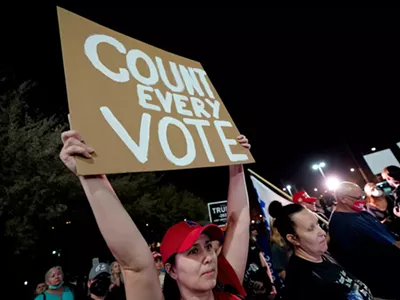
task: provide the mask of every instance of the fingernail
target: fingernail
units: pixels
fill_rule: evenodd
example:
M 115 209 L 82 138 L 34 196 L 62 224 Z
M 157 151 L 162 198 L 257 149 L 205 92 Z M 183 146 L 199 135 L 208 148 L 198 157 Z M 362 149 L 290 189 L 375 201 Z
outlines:
M 94 149 L 91 147 L 90 147 L 87 149 L 91 152 L 94 152 Z

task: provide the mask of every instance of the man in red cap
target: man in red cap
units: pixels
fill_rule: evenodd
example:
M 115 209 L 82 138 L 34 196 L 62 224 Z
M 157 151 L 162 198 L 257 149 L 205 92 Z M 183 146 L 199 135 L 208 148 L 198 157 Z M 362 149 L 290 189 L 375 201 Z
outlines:
M 320 226 L 323 230 L 327 232 L 329 231 L 328 224 L 328 220 L 324 214 L 323 213 L 319 213 L 316 208 L 316 204 L 317 198 L 313 197 L 310 197 L 307 192 L 303 191 L 301 191 L 294 194 L 292 199 L 294 203 L 299 204 L 313 212 L 319 216 L 318 221 Z
M 292 198 L 293 202 L 299 204 L 308 209 L 312 211 L 312 212 L 316 212 L 316 204 L 315 204 L 317 199 L 314 197 L 310 197 L 305 191 L 301 191 L 296 193 L 295 193 Z

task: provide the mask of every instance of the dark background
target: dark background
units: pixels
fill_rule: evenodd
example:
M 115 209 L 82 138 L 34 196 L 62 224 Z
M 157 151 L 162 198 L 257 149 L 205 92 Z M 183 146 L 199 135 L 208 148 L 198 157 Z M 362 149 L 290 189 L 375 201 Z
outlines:
M 390 147 L 400 156 L 395 144 L 400 141 L 398 130 L 398 91 L 399 49 L 398 34 L 392 24 L 383 30 L 377 30 L 393 18 L 378 9 L 286 10 L 264 10 L 241 11 L 195 9 L 199 16 L 183 15 L 179 9 L 126 8 L 116 4 L 98 8 L 58 1 L 61 6 L 105 26 L 163 49 L 201 62 L 240 131 L 249 138 L 256 164 L 247 166 L 280 188 L 289 183 L 299 189 L 303 188 L 314 194 L 313 187 L 324 189 L 321 175 L 310 168 L 313 163 L 323 161 L 327 163 L 326 174 L 337 174 L 341 179 L 362 182 L 359 172 L 350 173 L 349 168 L 357 168 L 356 161 L 371 177 L 361 155 L 370 153 L 373 146 L 378 150 Z M 0 70 L 2 76 L 14 76 L 16 80 L 31 79 L 38 82 L 37 97 L 31 97 L 30 107 L 48 116 L 55 114 L 65 121 L 68 110 L 55 4 L 2 10 Z M 210 202 L 225 200 L 227 195 L 228 167 L 165 172 L 164 180 L 191 191 Z M 256 204 L 250 180 L 248 182 L 252 205 Z M 80 246 L 71 243 L 69 247 L 91 247 L 90 243 Z M 350 27 L 359 29 L 349 32 L 345 24 Z M 94 237 L 99 238 L 94 226 Z M 307 27 L 301 32 L 300 24 Z M 223 21 L 221 17 L 227 17 L 229 21 Z

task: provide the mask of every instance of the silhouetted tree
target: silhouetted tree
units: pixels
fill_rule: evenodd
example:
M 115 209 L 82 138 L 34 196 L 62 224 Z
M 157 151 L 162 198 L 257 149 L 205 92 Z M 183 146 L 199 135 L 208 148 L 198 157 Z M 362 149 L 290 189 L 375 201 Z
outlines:
M 61 133 L 68 125 L 60 122 L 56 116 L 46 117 L 30 113 L 33 109 L 28 109 L 26 100 L 35 85 L 31 82 L 25 82 L 17 86 L 8 88 L 0 98 L 0 224 L 4 229 L 4 235 L 12 252 L 17 254 L 27 250 L 32 259 L 38 251 L 45 251 L 38 246 L 54 242 L 51 237 L 59 235 L 60 227 L 70 220 L 94 219 L 90 212 L 80 184 L 75 175 L 70 174 L 61 162 L 58 155 L 61 148 Z M 160 176 L 150 172 L 109 176 L 111 182 L 125 207 L 141 230 L 146 231 L 150 228 L 160 234 L 172 224 L 185 218 L 195 220 L 205 220 L 207 215 L 206 205 L 201 199 L 186 191 L 178 191 L 173 185 L 160 184 Z M 73 236 L 68 237 L 69 231 L 62 231 L 62 238 L 73 239 Z M 3 85 L 0 90 L 5 90 Z

